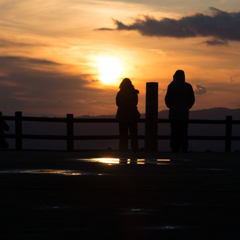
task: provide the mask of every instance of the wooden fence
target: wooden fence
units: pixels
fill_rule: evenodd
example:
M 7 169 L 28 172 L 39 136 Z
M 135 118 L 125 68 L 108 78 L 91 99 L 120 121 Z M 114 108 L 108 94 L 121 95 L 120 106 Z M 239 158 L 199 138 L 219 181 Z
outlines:
M 67 151 L 74 151 L 74 140 L 102 140 L 119 139 L 119 135 L 88 135 L 74 136 L 74 123 L 117 123 L 115 119 L 97 118 L 74 118 L 72 114 L 67 114 L 67 118 L 55 118 L 33 117 L 26 117 L 22 116 L 22 112 L 15 112 L 15 116 L 3 116 L 2 118 L 5 120 L 15 121 L 15 134 L 5 134 L 5 138 L 11 138 L 15 139 L 15 149 L 19 151 L 22 150 L 22 139 L 28 139 L 65 140 L 67 143 Z M 221 136 L 189 136 L 188 139 L 191 140 L 221 140 L 225 141 L 225 152 L 231 152 L 231 142 L 234 140 L 240 140 L 240 136 L 232 136 L 232 124 L 240 124 L 240 120 L 232 120 L 232 116 L 227 116 L 225 120 L 189 120 L 190 124 L 225 124 L 225 135 Z M 67 135 L 38 135 L 24 134 L 22 131 L 22 125 L 23 121 L 38 122 L 43 122 L 66 123 L 67 131 Z M 170 139 L 170 135 L 158 135 L 158 140 L 166 140 Z M 169 123 L 169 119 L 158 119 L 158 124 L 163 123 Z M 139 135 L 137 139 L 145 139 L 145 135 Z M 141 119 L 137 122 L 141 123 L 145 123 L 145 119 Z

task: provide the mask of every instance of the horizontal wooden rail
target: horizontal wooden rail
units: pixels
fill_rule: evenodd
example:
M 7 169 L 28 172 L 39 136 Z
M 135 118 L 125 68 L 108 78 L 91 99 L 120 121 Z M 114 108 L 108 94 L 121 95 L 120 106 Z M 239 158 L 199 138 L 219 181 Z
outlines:
M 11 138 L 15 139 L 16 150 L 22 150 L 22 139 L 31 139 L 54 140 L 63 140 L 67 141 L 67 151 L 74 151 L 74 140 L 110 140 L 119 139 L 119 135 L 84 135 L 78 136 L 74 135 L 74 123 L 117 123 L 116 119 L 110 118 L 74 118 L 72 114 L 67 114 L 67 118 L 59 118 L 37 117 L 30 117 L 22 116 L 22 112 L 16 112 L 14 116 L 2 116 L 3 120 L 11 121 L 15 121 L 15 134 L 5 134 L 5 138 Z M 224 136 L 188 136 L 188 140 L 221 140 L 225 141 L 225 151 L 230 153 L 231 149 L 231 141 L 236 140 L 240 140 L 240 136 L 232 136 L 232 124 L 240 124 L 240 120 L 232 120 L 232 116 L 227 116 L 225 120 L 197 120 L 193 119 L 189 120 L 189 124 L 222 124 L 226 126 L 226 131 Z M 67 135 L 40 135 L 24 134 L 22 131 L 22 122 L 43 122 L 66 123 L 67 129 Z M 158 135 L 158 140 L 169 140 L 171 136 L 167 135 Z M 166 123 L 170 123 L 170 119 L 158 119 L 158 124 Z M 145 135 L 139 135 L 137 139 L 145 139 Z M 138 122 L 141 123 L 145 123 L 145 119 L 139 119 Z
M 76 136 L 76 135 L 72 137 L 75 140 L 108 140 L 115 139 L 115 140 L 119 139 L 119 135 L 86 135 Z M 67 140 L 67 136 L 59 135 L 36 135 L 26 134 L 22 134 L 22 138 L 24 139 L 28 139 L 51 140 Z M 226 137 L 224 136 L 188 136 L 188 139 L 191 140 L 225 140 Z M 158 135 L 158 140 L 166 140 L 170 139 L 170 136 L 168 135 Z M 12 139 L 16 138 L 16 135 L 14 134 L 5 134 L 5 137 L 8 138 Z M 145 135 L 140 135 L 139 134 L 138 139 L 145 139 Z M 232 140 L 240 140 L 240 137 L 238 137 L 232 136 Z
M 73 121 L 75 123 L 116 123 L 117 121 L 113 118 L 74 118 Z M 58 118 L 38 117 L 27 117 L 22 116 L 22 121 L 37 122 L 60 122 L 65 123 L 67 122 L 67 118 Z M 226 124 L 226 120 L 201 120 L 191 119 L 190 118 L 189 123 L 200 124 Z M 14 121 L 15 120 L 15 116 L 3 116 L 2 118 L 5 120 L 10 120 Z M 158 123 L 168 123 L 171 121 L 168 119 L 158 119 Z M 240 124 L 240 120 L 232 120 L 232 124 Z M 138 122 L 141 123 L 145 123 L 145 119 L 139 119 Z

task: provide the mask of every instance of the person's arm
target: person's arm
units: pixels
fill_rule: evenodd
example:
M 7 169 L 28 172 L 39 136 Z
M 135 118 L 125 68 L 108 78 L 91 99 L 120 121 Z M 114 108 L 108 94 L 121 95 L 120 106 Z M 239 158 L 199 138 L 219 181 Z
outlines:
M 195 101 L 195 97 L 193 89 L 191 85 L 190 86 L 190 94 L 189 105 L 189 109 L 194 105 Z
M 136 107 L 138 103 L 138 92 L 136 91 L 135 98 L 134 100 L 135 102 Z
M 119 106 L 119 95 L 118 97 L 119 93 L 117 93 L 116 98 L 116 105 Z
M 169 88 L 169 87 L 168 85 L 167 92 L 165 98 L 165 103 L 168 108 L 172 107 L 171 106 L 171 99 L 170 101 L 171 97 L 171 92 Z

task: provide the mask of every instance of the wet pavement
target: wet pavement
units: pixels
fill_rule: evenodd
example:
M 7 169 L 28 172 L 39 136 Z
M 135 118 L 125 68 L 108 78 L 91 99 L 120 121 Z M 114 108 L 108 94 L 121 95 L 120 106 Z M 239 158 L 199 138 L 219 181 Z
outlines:
M 90 157 L 90 153 L 76 153 L 72 154 L 60 153 L 32 152 L 14 153 L 2 152 L 0 163 L 0 198 L 1 224 L 0 239 L 94 239 L 98 238 L 119 239 L 214 239 L 240 239 L 240 154 L 205 154 L 173 155 L 168 153 L 142 154 L 127 156 L 116 153 L 110 157 L 105 153 L 91 153 L 96 156 Z

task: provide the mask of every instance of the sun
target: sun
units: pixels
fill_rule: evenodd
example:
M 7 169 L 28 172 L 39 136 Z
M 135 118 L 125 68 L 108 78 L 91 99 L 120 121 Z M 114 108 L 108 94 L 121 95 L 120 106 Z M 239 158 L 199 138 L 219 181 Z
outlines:
M 100 75 L 99 80 L 104 83 L 106 84 L 110 84 L 115 82 L 122 76 L 123 72 L 123 68 L 122 64 L 118 58 L 114 57 L 107 56 L 103 56 L 98 58 L 98 65 L 97 63 L 99 73 Z

